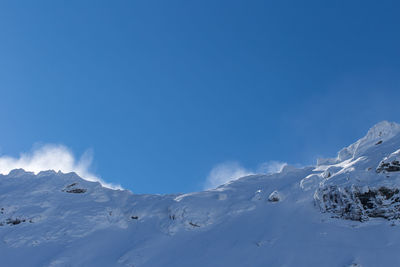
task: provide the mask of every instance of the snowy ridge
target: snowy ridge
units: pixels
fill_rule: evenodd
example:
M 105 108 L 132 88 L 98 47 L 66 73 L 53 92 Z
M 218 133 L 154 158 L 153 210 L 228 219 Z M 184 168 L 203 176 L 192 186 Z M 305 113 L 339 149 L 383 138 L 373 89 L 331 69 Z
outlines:
M 22 170 L 14 170 L 7 175 L 0 175 L 0 255 L 6 266 L 211 266 L 395 266 L 400 260 L 400 256 L 397 252 L 400 248 L 400 162 L 400 124 L 381 122 L 369 130 L 366 136 L 340 151 L 336 159 L 320 160 L 316 166 L 302 168 L 286 167 L 279 173 L 268 175 L 251 175 L 231 182 L 212 190 L 187 194 L 157 195 L 138 195 L 125 190 L 113 190 L 102 187 L 99 183 L 86 181 L 75 174 L 50 171 L 41 172 L 36 175 Z
M 355 158 L 363 153 L 368 149 L 373 146 L 377 143 L 386 141 L 392 138 L 400 133 L 400 124 L 392 122 L 382 121 L 374 126 L 368 131 L 367 135 L 351 145 L 340 150 L 336 158 L 332 159 L 318 159 L 317 165 L 332 164 L 342 162 L 351 158 Z

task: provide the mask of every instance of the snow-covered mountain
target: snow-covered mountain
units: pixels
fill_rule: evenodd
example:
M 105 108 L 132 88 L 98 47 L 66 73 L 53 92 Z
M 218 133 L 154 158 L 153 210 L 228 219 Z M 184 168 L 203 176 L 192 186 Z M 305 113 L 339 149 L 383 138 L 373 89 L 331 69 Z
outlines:
M 193 267 L 217 266 L 397 266 L 400 262 L 400 132 L 400 124 L 381 122 L 368 131 L 366 136 L 340 151 L 335 159 L 320 159 L 316 166 L 300 168 L 287 166 L 279 173 L 268 175 L 252 175 L 236 180 L 212 190 L 180 195 L 138 195 L 122 190 L 113 190 L 102 187 L 99 183 L 89 182 L 72 173 L 66 174 L 46 171 L 35 174 L 18 169 L 0 177 L 0 266 L 189 266 Z

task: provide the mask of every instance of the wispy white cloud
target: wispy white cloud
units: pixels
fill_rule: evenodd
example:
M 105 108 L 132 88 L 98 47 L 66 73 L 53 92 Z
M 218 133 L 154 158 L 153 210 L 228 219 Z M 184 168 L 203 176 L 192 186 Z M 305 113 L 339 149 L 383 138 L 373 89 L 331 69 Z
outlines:
M 260 164 L 256 171 L 254 171 L 247 169 L 237 162 L 227 162 L 216 165 L 211 171 L 206 180 L 204 188 L 207 189 L 215 188 L 230 181 L 232 181 L 249 175 L 256 174 L 264 174 L 277 173 L 281 172 L 283 168 L 287 165 L 287 163 L 278 161 L 270 161 Z
M 36 173 L 46 170 L 51 170 L 60 171 L 65 173 L 74 172 L 86 180 L 91 181 L 99 182 L 106 187 L 116 189 L 121 189 L 120 185 L 115 185 L 105 182 L 89 170 L 92 163 L 93 155 L 90 150 L 86 151 L 77 161 L 70 149 L 62 145 L 47 144 L 38 147 L 30 152 L 25 153 L 21 153 L 19 157 L 1 156 L 0 159 L 0 173 L 4 174 L 8 174 L 11 170 L 21 168 L 27 171 L 30 171 Z

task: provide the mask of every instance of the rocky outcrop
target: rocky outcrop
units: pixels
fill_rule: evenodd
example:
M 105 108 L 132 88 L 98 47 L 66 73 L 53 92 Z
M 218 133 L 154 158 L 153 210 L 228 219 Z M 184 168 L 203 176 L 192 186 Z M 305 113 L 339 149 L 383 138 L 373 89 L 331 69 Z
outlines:
M 338 186 L 332 185 L 319 188 L 315 194 L 316 205 L 317 203 L 323 212 L 330 212 L 336 217 L 352 220 L 365 221 L 371 218 L 375 218 L 379 217 L 387 219 L 400 219 L 400 192 L 398 188 L 389 188 L 384 186 L 377 188 L 367 188 L 367 189 L 354 186 L 342 188 Z
M 274 191 L 269 195 L 268 200 L 268 201 L 273 202 L 279 202 L 281 200 L 281 196 L 278 191 Z
M 68 193 L 81 194 L 86 192 L 88 190 L 84 188 L 77 188 L 78 183 L 73 183 L 71 184 L 66 186 L 62 191 Z
M 389 162 L 382 161 L 378 167 L 376 171 L 377 173 L 384 172 L 396 172 L 400 171 L 400 161 L 398 160 L 394 160 Z

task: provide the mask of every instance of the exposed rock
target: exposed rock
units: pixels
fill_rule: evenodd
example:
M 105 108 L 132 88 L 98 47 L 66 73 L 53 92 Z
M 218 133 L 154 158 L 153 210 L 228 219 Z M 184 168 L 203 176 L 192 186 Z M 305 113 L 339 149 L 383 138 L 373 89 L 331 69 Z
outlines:
M 189 222 L 190 225 L 194 227 L 201 227 L 199 225 L 192 222 Z
M 71 183 L 73 184 L 68 184 L 70 185 L 66 186 L 66 188 L 70 188 L 75 186 L 78 184 L 76 183 Z
M 87 189 L 81 188 L 77 188 L 75 187 L 79 184 L 77 182 L 73 182 L 75 183 L 72 183 L 66 186 L 65 187 L 62 191 L 64 192 L 71 193 L 79 194 L 84 193 L 88 190 Z
M 67 190 L 64 192 L 70 193 L 74 193 L 78 194 L 81 193 L 85 193 L 87 190 L 86 189 L 76 188 L 75 189 Z
M 14 219 L 10 218 L 8 219 L 7 219 L 6 223 L 10 225 L 17 225 L 21 223 L 27 221 L 24 219 L 20 219 L 16 218 Z
M 268 201 L 273 202 L 277 202 L 281 200 L 281 197 L 278 191 L 274 191 L 269 195 L 268 200 Z
M 399 160 L 394 160 L 390 162 L 386 162 L 382 161 L 378 167 L 376 171 L 377 173 L 384 172 L 395 172 L 400 171 L 400 164 Z
M 315 195 L 315 200 L 323 212 L 331 212 L 337 217 L 353 220 L 361 221 L 365 221 L 371 218 L 381 217 L 387 219 L 400 219 L 400 200 L 399 189 L 395 188 L 380 187 L 376 189 L 369 188 L 368 190 L 362 190 L 361 188 L 354 186 L 342 188 L 334 185 L 319 188 Z

